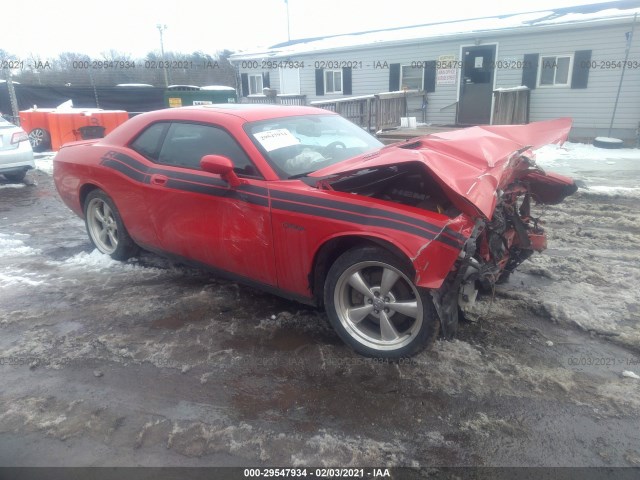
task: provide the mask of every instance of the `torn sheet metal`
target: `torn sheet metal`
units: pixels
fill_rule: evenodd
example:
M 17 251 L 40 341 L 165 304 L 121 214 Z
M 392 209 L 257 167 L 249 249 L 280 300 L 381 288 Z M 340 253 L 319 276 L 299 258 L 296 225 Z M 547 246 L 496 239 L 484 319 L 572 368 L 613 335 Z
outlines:
M 429 173 L 446 191 L 459 209 L 470 215 L 480 214 L 486 218 L 491 218 L 497 202 L 496 192 L 512 181 L 517 174 L 522 175 L 529 171 L 536 173 L 527 177 L 534 183 L 541 182 L 546 175 L 520 154 L 531 148 L 535 149 L 550 143 L 561 143 L 565 141 L 571 127 L 571 118 L 531 123 L 527 125 L 483 126 L 425 136 L 405 143 L 398 143 L 383 148 L 376 152 L 363 155 L 317 171 L 309 176 L 331 182 L 330 176 L 341 179 L 349 174 L 364 169 L 395 165 L 411 162 L 417 162 L 425 166 Z M 554 179 L 559 186 L 565 185 L 563 192 L 574 192 L 573 180 L 554 174 Z M 549 196 L 557 199 L 561 196 L 557 189 Z M 541 192 L 552 188 L 547 185 Z

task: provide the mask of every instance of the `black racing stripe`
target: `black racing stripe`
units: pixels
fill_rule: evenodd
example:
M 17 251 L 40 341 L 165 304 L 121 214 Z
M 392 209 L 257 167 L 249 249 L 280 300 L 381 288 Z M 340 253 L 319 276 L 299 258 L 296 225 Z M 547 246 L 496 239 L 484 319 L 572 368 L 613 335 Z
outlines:
M 362 225 L 388 228 L 390 229 L 402 231 L 430 240 L 436 240 L 458 249 L 460 248 L 459 244 L 450 239 L 416 227 L 398 222 L 379 218 L 369 217 L 363 215 L 333 210 L 327 208 L 290 202 L 279 200 L 272 200 L 272 208 L 326 218 L 329 218 Z
M 101 164 L 105 166 L 113 169 L 119 172 L 132 179 L 142 183 L 149 183 L 149 177 L 148 175 L 133 168 L 116 160 L 108 159 L 103 159 Z
M 461 249 L 463 247 L 466 242 L 468 238 L 458 232 L 455 231 L 447 227 L 443 230 L 443 235 L 445 235 L 452 239 L 453 241 L 457 242 Z
M 153 169 L 141 162 L 120 152 L 114 151 L 109 151 L 102 159 L 113 159 L 125 164 L 137 170 L 147 173 L 151 172 Z
M 300 202 L 337 209 L 364 215 L 374 215 L 396 221 L 400 221 L 424 228 L 436 233 L 440 232 L 442 229 L 428 222 L 417 219 L 416 218 L 388 211 L 378 208 L 353 204 L 332 199 L 319 198 L 314 196 L 278 191 L 272 191 L 272 198 Z
M 117 170 L 135 180 L 140 181 L 145 183 L 149 183 L 149 175 L 156 174 L 166 175 L 170 180 L 174 180 L 175 189 L 193 191 L 200 191 L 203 193 L 210 193 L 210 190 L 204 190 L 197 187 L 183 188 L 176 185 L 189 185 L 186 182 L 193 182 L 211 186 L 228 189 L 228 185 L 224 180 L 189 172 L 178 172 L 161 168 L 154 167 L 150 167 L 139 161 L 122 153 L 113 151 L 107 154 L 103 159 L 103 164 Z M 260 205 L 268 205 L 268 188 L 251 185 L 240 185 L 235 189 L 239 194 L 237 198 L 246 199 L 252 203 Z M 140 172 L 144 172 L 148 176 L 141 180 L 140 177 Z
M 352 204 L 331 199 L 324 199 L 313 196 L 301 194 L 271 190 L 271 198 L 276 199 L 286 200 L 304 203 L 311 205 L 324 207 L 342 210 L 356 214 L 369 216 L 373 215 L 387 219 L 396 222 L 402 222 L 410 224 L 412 226 L 428 230 L 434 235 L 442 235 L 442 228 L 423 220 L 378 208 L 373 208 L 365 206 Z M 447 240 L 443 242 L 456 247 L 461 248 L 467 238 L 462 235 L 449 229 L 445 229 L 445 233 Z
M 444 232 L 448 235 L 452 237 L 458 241 L 462 244 L 464 244 L 468 238 L 468 237 L 456 231 L 449 228 L 450 227 L 445 227 Z
M 466 238 L 464 242 L 454 238 L 449 237 L 449 233 L 452 232 L 448 230 L 436 236 L 436 240 L 442 243 L 444 243 L 457 249 L 462 249 L 466 241 Z M 456 231 L 452 233 L 457 233 Z
M 357 205 L 330 199 L 323 199 L 308 195 L 271 190 L 273 208 L 340 220 L 356 224 L 388 228 L 405 232 L 431 240 L 435 239 L 456 249 L 462 248 L 467 237 L 447 228 L 443 231 L 436 225 L 416 218 L 380 209 Z M 187 172 L 177 172 L 155 167 L 150 167 L 139 161 L 120 152 L 111 151 L 104 156 L 101 163 L 139 182 L 149 183 L 151 174 L 159 174 L 168 176 L 167 188 L 221 197 L 233 198 L 264 207 L 269 206 L 269 192 L 268 188 L 251 185 L 241 185 L 234 189 L 229 189 L 224 181 L 219 179 Z
M 239 191 L 227 188 L 219 188 L 212 186 L 189 182 L 182 181 L 177 179 L 169 178 L 165 187 L 177 190 L 203 194 L 220 197 L 224 197 L 241 200 L 253 204 L 265 207 L 268 207 L 269 203 L 268 198 Z
M 226 187 L 229 185 L 221 179 L 211 177 L 183 172 L 177 172 L 154 168 L 154 173 L 158 174 L 165 175 L 169 178 L 177 180 L 181 180 L 191 182 L 195 182 L 213 186 Z

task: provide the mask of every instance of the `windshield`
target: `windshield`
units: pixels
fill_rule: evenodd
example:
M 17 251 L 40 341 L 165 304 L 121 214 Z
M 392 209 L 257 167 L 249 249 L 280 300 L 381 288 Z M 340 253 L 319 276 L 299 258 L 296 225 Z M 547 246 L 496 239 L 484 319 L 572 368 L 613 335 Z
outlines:
M 290 178 L 305 175 L 355 156 L 380 148 L 383 144 L 359 127 L 339 115 L 307 115 L 302 116 L 277 118 L 250 123 L 245 126 L 246 132 L 281 178 Z

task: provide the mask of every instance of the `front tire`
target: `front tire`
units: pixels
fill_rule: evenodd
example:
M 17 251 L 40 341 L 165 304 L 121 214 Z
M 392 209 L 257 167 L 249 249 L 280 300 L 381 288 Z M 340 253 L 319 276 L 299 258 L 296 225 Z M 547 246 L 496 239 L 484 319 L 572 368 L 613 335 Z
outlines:
M 101 252 L 110 256 L 114 259 L 123 261 L 137 254 L 138 248 L 129 235 L 115 205 L 109 196 L 103 190 L 94 190 L 88 194 L 84 204 L 85 222 L 88 235 L 94 246 Z
M 351 249 L 341 255 L 330 268 L 325 282 L 324 301 L 330 322 L 342 340 L 363 356 L 379 358 L 399 358 L 412 356 L 425 348 L 437 336 L 439 321 L 431 296 L 426 290 L 418 288 L 413 282 L 413 274 L 411 265 L 385 250 L 373 247 Z

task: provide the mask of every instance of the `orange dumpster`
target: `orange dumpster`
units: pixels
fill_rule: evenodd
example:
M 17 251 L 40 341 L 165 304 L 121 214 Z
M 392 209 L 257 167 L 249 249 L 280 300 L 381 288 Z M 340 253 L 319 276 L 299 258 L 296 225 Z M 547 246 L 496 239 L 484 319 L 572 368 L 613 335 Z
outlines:
M 22 128 L 29 133 L 30 140 L 35 151 L 40 151 L 49 149 L 57 151 L 63 144 L 74 141 L 92 138 L 100 138 L 109 133 L 119 125 L 128 120 L 128 112 L 119 110 L 83 109 L 79 108 L 57 109 L 36 109 L 20 111 L 20 120 Z

